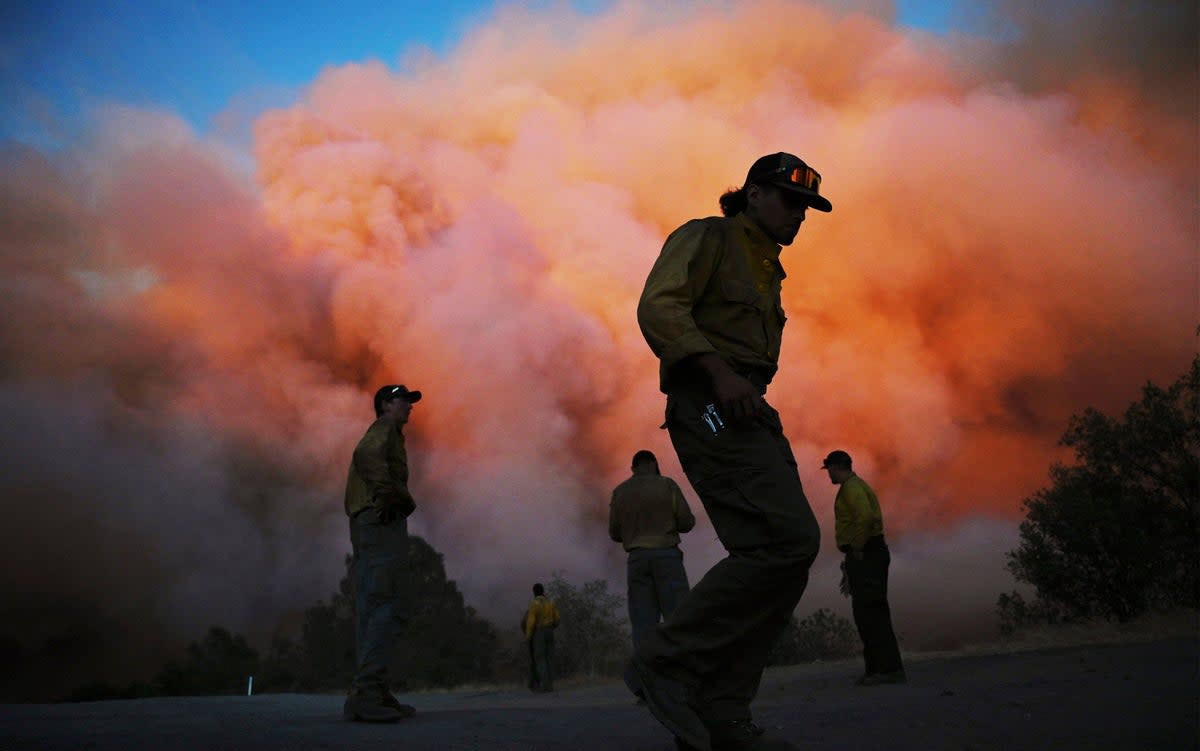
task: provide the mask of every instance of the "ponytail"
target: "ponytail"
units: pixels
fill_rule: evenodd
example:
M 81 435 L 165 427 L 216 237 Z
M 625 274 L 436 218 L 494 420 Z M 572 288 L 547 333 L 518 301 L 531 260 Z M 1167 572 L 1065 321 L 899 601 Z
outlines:
M 719 199 L 719 204 L 723 215 L 727 217 L 732 217 L 744 211 L 747 207 L 746 187 L 744 186 L 738 189 L 729 191 L 723 194 Z

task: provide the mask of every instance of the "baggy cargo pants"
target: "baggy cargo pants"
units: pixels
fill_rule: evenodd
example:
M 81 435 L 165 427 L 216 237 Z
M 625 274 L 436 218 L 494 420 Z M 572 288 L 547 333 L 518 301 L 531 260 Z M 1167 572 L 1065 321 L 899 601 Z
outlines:
M 892 623 L 887 595 L 890 551 L 881 538 L 874 538 L 869 541 L 860 558 L 847 553 L 845 565 L 852 601 L 852 610 L 856 626 L 862 642 L 866 674 L 888 673 L 903 670 L 903 664 Z
M 373 694 L 388 691 L 388 667 L 409 614 L 409 604 L 403 601 L 402 595 L 405 579 L 408 575 L 408 545 L 407 520 L 401 517 L 386 523 L 382 522 L 377 511 L 369 508 L 359 513 L 349 521 L 353 553 L 352 569 L 356 614 L 356 670 L 352 685 L 352 693 Z
M 541 626 L 535 628 L 530 641 L 531 645 L 533 666 L 537 679 L 538 688 L 542 691 L 548 692 L 553 690 L 554 630 L 551 626 Z
M 635 650 L 646 634 L 654 630 L 658 623 L 670 616 L 688 590 L 689 586 L 682 553 L 676 545 L 668 548 L 635 549 L 629 552 L 627 559 L 627 604 L 634 646 Z
M 685 684 L 695 710 L 708 724 L 750 718 L 749 705 L 757 693 L 769 651 L 789 621 L 805 589 L 809 570 L 819 549 L 820 530 L 805 495 L 792 451 L 783 431 L 778 412 L 768 406 L 768 414 L 742 426 L 728 422 L 724 429 L 714 434 L 700 417 L 710 399 L 706 387 L 689 384 L 673 388 L 668 395 L 666 426 L 680 461 L 729 555 L 714 566 L 683 599 L 664 624 L 647 636 L 638 650 L 639 657 L 660 672 Z

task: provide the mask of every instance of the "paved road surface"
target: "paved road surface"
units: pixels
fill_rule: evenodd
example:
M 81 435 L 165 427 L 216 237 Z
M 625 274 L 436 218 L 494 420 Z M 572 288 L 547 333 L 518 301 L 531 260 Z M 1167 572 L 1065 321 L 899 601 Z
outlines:
M 1063 648 L 1011 654 L 910 658 L 908 686 L 852 687 L 859 664 L 849 661 L 769 670 L 755 710 L 758 723 L 802 748 L 824 751 L 964 751 L 1085 750 L 1142 751 L 1200 749 L 1200 651 L 1197 639 L 1175 639 L 1152 642 Z M 671 751 L 675 748 L 666 732 L 615 682 L 541 695 L 504 691 L 415 694 L 399 698 L 418 707 L 418 716 L 398 725 L 349 724 L 340 720 L 341 697 L 326 695 L 263 695 L 251 697 L 170 698 L 53 705 L 0 705 L 0 751 L 133 751 L 143 749 L 182 751 L 288 751 L 293 750 L 376 751 Z

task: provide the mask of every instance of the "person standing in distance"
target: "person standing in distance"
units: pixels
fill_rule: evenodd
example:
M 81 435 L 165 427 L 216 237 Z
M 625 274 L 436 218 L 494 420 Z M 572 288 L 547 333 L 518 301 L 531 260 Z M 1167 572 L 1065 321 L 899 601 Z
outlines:
M 770 649 L 790 619 L 807 585 L 808 573 L 819 549 L 820 530 L 806 497 L 778 412 L 764 398 L 777 369 L 785 317 L 781 302 L 781 247 L 792 244 L 810 208 L 827 213 L 833 206 L 820 192 L 821 176 L 798 157 L 781 151 L 755 160 L 742 187 L 720 196 L 723 217 L 691 220 L 670 234 L 648 277 L 637 309 L 641 331 L 660 362 L 660 388 L 667 396 L 665 424 L 680 461 L 728 554 L 697 583 L 663 625 L 643 639 L 626 673 L 626 681 L 683 748 L 747 751 L 794 748 L 786 741 L 768 739 L 753 722 L 750 711 Z
M 655 455 L 647 450 L 639 450 L 633 457 L 631 465 L 632 475 L 614 489 L 610 503 L 609 532 L 611 540 L 622 544 L 627 553 L 627 601 L 633 641 L 635 650 L 647 633 L 672 612 L 689 587 L 682 554 L 679 548 L 680 534 L 690 531 L 695 526 L 695 519 L 676 481 L 661 475 Z
M 408 550 L 407 518 L 417 508 L 408 487 L 408 465 L 403 429 L 422 394 L 397 384 L 381 387 L 374 396 L 375 419 L 353 451 L 345 495 L 345 509 L 348 516 L 353 553 L 352 574 L 355 593 L 356 636 L 356 671 L 343 709 L 346 720 L 369 722 L 393 722 L 413 716 L 415 709 L 396 701 L 388 685 L 388 666 L 408 612 L 408 604 L 401 601 L 401 585 L 406 574 Z
M 884 538 L 881 506 L 873 489 L 852 470 L 852 457 L 846 451 L 836 450 L 827 455 L 821 467 L 828 472 L 831 483 L 839 486 L 834 503 L 836 544 L 845 555 L 844 567 L 851 599 L 854 620 L 863 645 L 865 672 L 857 681 L 858 685 L 866 686 L 907 682 L 906 676 L 893 627 L 887 595 L 888 571 L 890 563 L 890 553 Z
M 560 614 L 555 603 L 545 596 L 544 586 L 540 583 L 534 583 L 533 588 L 534 597 L 527 610 L 524 621 L 524 636 L 530 647 L 533 669 L 536 676 L 536 687 L 531 686 L 531 691 L 548 693 L 553 691 L 553 633 L 560 623 Z

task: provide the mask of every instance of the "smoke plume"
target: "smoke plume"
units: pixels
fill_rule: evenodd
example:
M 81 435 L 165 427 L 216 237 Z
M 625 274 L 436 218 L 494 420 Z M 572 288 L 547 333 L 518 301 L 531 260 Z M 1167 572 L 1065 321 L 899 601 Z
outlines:
M 910 647 L 965 606 L 936 598 L 958 590 L 984 614 L 995 600 L 1021 499 L 1044 483 L 1068 417 L 1086 406 L 1122 410 L 1146 380 L 1171 381 L 1189 362 L 1197 316 L 1197 38 L 1194 6 L 1181 17 L 1130 2 L 1088 3 L 1047 21 L 1017 1 L 979 23 L 1004 32 L 934 37 L 894 27 L 886 8 L 763 0 L 702 8 L 621 3 L 595 16 L 504 7 L 445 56 L 327 68 L 295 104 L 256 121 L 252 177 L 233 154 L 166 114 L 114 106 L 100 113 L 87 141 L 53 155 L 10 144 L 0 155 L 0 455 L 5 456 L 1 649 L 16 667 L 7 694 L 31 691 L 22 677 L 35 668 L 65 681 L 146 670 L 213 622 L 260 636 L 334 589 L 349 545 L 340 499 L 350 450 L 372 418 L 370 393 L 391 380 L 425 392 L 407 430 L 418 509 L 412 528 L 446 553 L 447 567 L 476 606 L 507 624 L 533 582 L 561 570 L 572 580 L 609 578 L 621 589 L 621 557 L 603 527 L 609 494 L 638 448 L 655 450 L 665 471 L 682 479 L 661 422 L 655 363 L 635 324 L 636 297 L 666 234 L 688 219 L 716 213 L 716 200 L 762 153 L 791 150 L 820 170 L 835 212 L 811 216 L 784 257 L 787 324 L 780 373 L 771 389 L 832 551 L 832 489 L 817 468 L 827 450 L 844 448 L 880 494 L 897 561 L 894 591 Z M 704 521 L 684 545 L 694 579 L 721 553 Z M 831 585 L 837 561 L 824 555 L 802 609 L 841 605 Z M 992 561 L 994 578 L 954 581 L 962 562 Z

